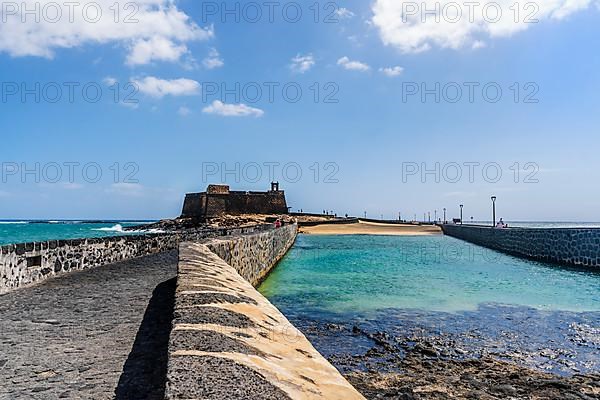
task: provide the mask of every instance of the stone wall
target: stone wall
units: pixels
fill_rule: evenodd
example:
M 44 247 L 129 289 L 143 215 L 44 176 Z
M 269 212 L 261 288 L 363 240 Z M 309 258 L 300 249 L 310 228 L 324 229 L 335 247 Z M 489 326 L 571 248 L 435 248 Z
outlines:
M 244 228 L 200 230 L 184 234 L 170 233 L 67 240 L 54 240 L 42 242 L 8 245 L 0 247 L 0 294 L 4 293 L 48 279 L 60 274 L 108 264 L 124 260 L 174 249 L 183 241 L 198 240 L 218 236 L 246 234 L 273 228 L 271 224 Z
M 227 193 L 191 193 L 186 195 L 182 211 L 182 217 L 191 218 L 199 218 L 215 216 L 225 213 L 232 214 L 287 214 L 288 210 L 284 191 L 254 192 L 230 191 Z
M 444 224 L 442 228 L 445 234 L 479 245 L 513 255 L 540 261 L 564 264 L 581 267 L 587 267 L 595 269 L 600 268 L 600 229 L 588 228 L 516 228 L 498 229 L 483 226 Z
M 264 400 L 309 399 L 347 400 L 364 399 L 342 376 L 278 310 L 247 281 L 258 282 L 275 264 L 295 240 L 296 226 L 290 225 L 271 231 L 239 238 L 211 240 L 205 243 L 181 243 L 173 327 L 170 338 L 166 396 L 167 400 L 259 399 Z
M 241 276 L 251 284 L 257 286 L 268 274 L 273 266 L 283 257 L 295 241 L 297 230 L 297 224 L 292 225 L 286 225 L 273 231 L 266 232 L 253 235 L 239 236 L 228 238 L 217 238 L 209 240 L 205 242 L 208 248 L 216 254 L 228 264 L 236 269 Z

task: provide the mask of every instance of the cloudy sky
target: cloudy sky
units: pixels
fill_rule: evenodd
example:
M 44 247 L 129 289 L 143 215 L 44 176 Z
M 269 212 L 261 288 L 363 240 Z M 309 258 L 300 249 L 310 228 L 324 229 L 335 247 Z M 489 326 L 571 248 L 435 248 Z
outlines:
M 293 209 L 362 215 L 411 218 L 446 208 L 452 217 L 463 202 L 466 216 L 489 218 L 489 196 L 498 195 L 499 214 L 507 220 L 600 221 L 599 176 L 600 10 L 598 1 L 545 0 L 534 2 L 406 2 L 391 0 L 328 2 L 214 2 L 147 0 L 119 3 L 112 0 L 90 2 L 2 2 L 0 11 L 1 143 L 0 219 L 43 218 L 164 218 L 178 215 L 184 192 L 203 190 L 208 183 L 226 182 L 236 189 L 266 189 L 271 179 L 279 180 Z

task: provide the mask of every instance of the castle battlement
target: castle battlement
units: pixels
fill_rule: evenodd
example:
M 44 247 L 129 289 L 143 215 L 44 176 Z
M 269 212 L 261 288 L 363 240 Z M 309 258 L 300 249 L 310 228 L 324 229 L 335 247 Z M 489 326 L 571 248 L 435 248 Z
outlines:
M 284 191 L 280 190 L 277 182 L 271 183 L 271 190 L 265 192 L 249 191 L 231 191 L 229 185 L 218 185 L 212 184 L 208 186 L 206 192 L 186 194 L 181 217 L 188 218 L 201 218 L 212 217 L 224 214 L 288 214 L 288 209 Z

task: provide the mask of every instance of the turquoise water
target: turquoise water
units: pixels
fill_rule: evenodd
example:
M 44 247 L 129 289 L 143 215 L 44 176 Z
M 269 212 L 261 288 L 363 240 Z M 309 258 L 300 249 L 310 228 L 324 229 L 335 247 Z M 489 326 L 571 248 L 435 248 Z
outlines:
M 411 237 L 407 236 L 322 236 L 300 235 L 296 244 L 260 288 L 261 292 L 279 306 L 334 312 L 366 313 L 388 308 L 414 309 L 451 312 L 475 310 L 482 304 L 490 303 L 531 307 L 539 310 L 600 311 L 600 274 L 552 266 L 508 256 L 446 236 Z
M 122 228 L 145 224 L 149 221 L 104 221 L 100 222 L 80 221 L 0 221 L 0 245 L 52 240 L 102 237 L 140 233 L 143 231 L 125 232 Z
M 445 358 L 466 359 L 490 356 L 542 371 L 565 375 L 600 372 L 600 273 L 592 272 L 522 260 L 445 236 L 398 237 L 388 236 L 322 236 L 300 235 L 295 245 L 258 289 L 306 335 L 316 348 L 341 371 L 404 371 L 400 359 L 412 348 L 418 345 L 437 349 Z

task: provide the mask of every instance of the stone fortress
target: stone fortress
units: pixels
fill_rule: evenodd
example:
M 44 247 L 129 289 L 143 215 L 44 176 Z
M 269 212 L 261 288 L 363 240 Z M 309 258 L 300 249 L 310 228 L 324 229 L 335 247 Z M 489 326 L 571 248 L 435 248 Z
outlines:
M 245 191 L 230 191 L 229 185 L 208 185 L 206 192 L 186 194 L 181 217 L 203 219 L 225 214 L 287 214 L 289 209 L 287 205 L 284 191 L 279 190 L 279 182 L 272 182 L 270 191 L 265 192 Z

